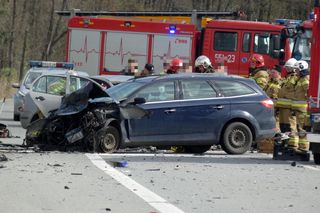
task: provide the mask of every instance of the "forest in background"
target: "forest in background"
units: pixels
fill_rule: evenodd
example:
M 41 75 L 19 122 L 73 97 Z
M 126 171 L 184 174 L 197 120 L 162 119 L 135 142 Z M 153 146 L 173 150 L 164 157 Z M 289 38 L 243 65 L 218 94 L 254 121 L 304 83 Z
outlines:
M 65 61 L 65 55 L 66 33 L 68 17 L 56 15 L 55 11 L 78 9 L 85 11 L 190 11 L 194 9 L 198 11 L 244 11 L 248 20 L 265 21 L 269 22 L 275 19 L 282 18 L 306 20 L 313 7 L 313 0 L 0 0 L 0 82 L 2 94 L 13 80 L 17 81 L 22 78 L 30 60 L 40 60 L 61 61 Z

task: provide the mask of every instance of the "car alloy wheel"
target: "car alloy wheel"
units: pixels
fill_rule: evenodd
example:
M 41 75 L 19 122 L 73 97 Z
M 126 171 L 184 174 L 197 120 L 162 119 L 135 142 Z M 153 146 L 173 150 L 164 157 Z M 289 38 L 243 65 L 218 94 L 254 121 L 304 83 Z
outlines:
M 224 132 L 222 144 L 221 144 L 224 151 L 229 154 L 242 154 L 249 150 L 252 144 L 253 140 L 253 138 L 252 133 L 249 127 L 245 124 L 241 122 L 235 122 L 228 125 Z
M 94 144 L 94 151 L 97 152 L 111 153 L 115 151 L 119 148 L 120 140 L 119 132 L 115 127 L 111 126 L 107 126 L 97 131 Z

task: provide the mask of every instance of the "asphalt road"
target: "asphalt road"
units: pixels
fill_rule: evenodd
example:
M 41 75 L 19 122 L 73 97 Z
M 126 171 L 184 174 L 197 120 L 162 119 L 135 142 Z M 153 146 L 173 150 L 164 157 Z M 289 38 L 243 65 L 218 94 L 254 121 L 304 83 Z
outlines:
M 0 212 L 6 213 L 25 212 L 69 212 L 120 212 L 140 213 L 163 212 L 173 213 L 184 212 L 221 212 L 276 213 L 281 212 L 300 213 L 305 211 L 309 213 L 318 213 L 320 209 L 320 166 L 315 166 L 313 160 L 306 162 L 274 161 L 271 155 L 253 152 L 249 152 L 243 155 L 227 155 L 220 151 L 210 151 L 203 155 L 172 154 L 164 151 L 150 152 L 142 152 L 142 150 L 128 150 L 123 153 L 108 154 L 47 152 L 37 153 L 27 150 L 9 150 L 0 147 L 0 157 L 3 153 L 9 161 L 0 161 Z M 0 116 L 0 123 L 6 124 L 14 138 L 0 138 L 1 143 L 22 144 L 25 132 L 17 122 L 12 121 L 12 99 L 6 101 Z M 121 161 L 128 163 L 123 167 L 113 167 Z

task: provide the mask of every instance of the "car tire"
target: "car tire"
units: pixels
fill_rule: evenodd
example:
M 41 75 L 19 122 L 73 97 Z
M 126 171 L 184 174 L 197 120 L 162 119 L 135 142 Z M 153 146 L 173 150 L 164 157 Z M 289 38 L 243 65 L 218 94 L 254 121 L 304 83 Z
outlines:
M 315 164 L 320 165 L 320 153 L 313 153 L 313 156 Z
M 120 144 L 120 136 L 119 132 L 115 127 L 111 126 L 105 126 L 96 132 L 94 142 L 94 147 L 93 145 L 94 151 L 93 149 L 94 152 L 103 153 L 111 153 L 115 151 L 119 148 Z
M 211 145 L 203 145 L 201 146 L 185 146 L 185 152 L 188 153 L 200 154 L 204 153 L 210 149 L 211 147 Z
M 14 114 L 13 119 L 15 121 L 19 121 L 20 119 L 20 115 L 18 114 Z
M 230 124 L 229 124 L 225 130 L 223 136 L 223 140 L 221 144 L 222 148 L 226 153 L 231 154 L 242 154 L 248 151 L 252 145 L 253 139 L 252 133 L 250 129 L 246 124 L 239 122 L 235 122 Z

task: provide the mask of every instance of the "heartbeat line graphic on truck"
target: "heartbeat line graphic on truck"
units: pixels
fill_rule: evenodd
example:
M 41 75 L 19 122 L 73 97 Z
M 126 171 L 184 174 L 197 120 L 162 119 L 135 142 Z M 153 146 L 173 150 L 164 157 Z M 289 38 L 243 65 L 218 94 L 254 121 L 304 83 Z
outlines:
M 121 63 L 123 66 L 123 61 L 125 56 L 129 55 L 134 57 L 135 56 L 139 57 L 140 56 L 147 56 L 146 54 L 136 53 L 134 53 L 130 51 L 124 52 L 123 45 L 123 41 L 121 37 L 120 43 L 119 50 L 114 52 L 108 51 L 105 52 L 105 55 L 114 55 L 112 56 L 116 55 L 121 57 Z
M 120 39 L 119 49 L 114 51 L 105 51 L 104 55 L 120 56 L 122 66 L 124 63 L 124 59 L 126 56 L 137 57 L 147 57 L 147 53 L 138 53 L 128 50 L 130 51 L 125 51 L 124 48 L 123 42 L 123 38 Z M 77 54 L 85 55 L 85 63 L 87 63 L 90 56 L 90 54 L 98 54 L 101 52 L 94 48 L 90 49 L 88 49 L 88 39 L 86 35 L 84 41 L 82 48 L 78 49 L 71 49 L 70 52 Z M 172 55 L 172 46 L 171 41 L 169 41 L 168 46 L 166 52 L 152 55 L 153 58 L 158 58 L 161 60 L 163 60 L 175 58 L 179 58 L 183 60 L 188 60 L 191 58 L 188 56 L 183 56 L 178 54 L 174 55 Z M 174 43 L 178 43 L 175 40 Z
M 166 53 L 164 53 L 161 55 L 153 55 L 154 58 L 158 58 L 157 57 L 161 59 L 162 60 L 164 60 L 174 58 L 179 58 L 183 60 L 189 60 L 189 57 L 187 56 L 183 56 L 176 54 L 177 55 L 172 55 L 171 51 L 172 49 L 171 45 L 171 41 L 169 41 L 168 46 Z M 175 42 L 176 44 L 176 41 Z
M 71 49 L 70 52 L 74 52 L 78 54 L 80 53 L 81 54 L 85 54 L 85 62 L 87 63 L 89 55 L 90 54 L 92 53 L 99 54 L 99 51 L 93 48 L 93 49 L 88 50 L 87 41 L 87 36 L 85 36 L 85 38 L 84 43 L 82 48 L 80 48 L 80 50 L 75 49 Z

